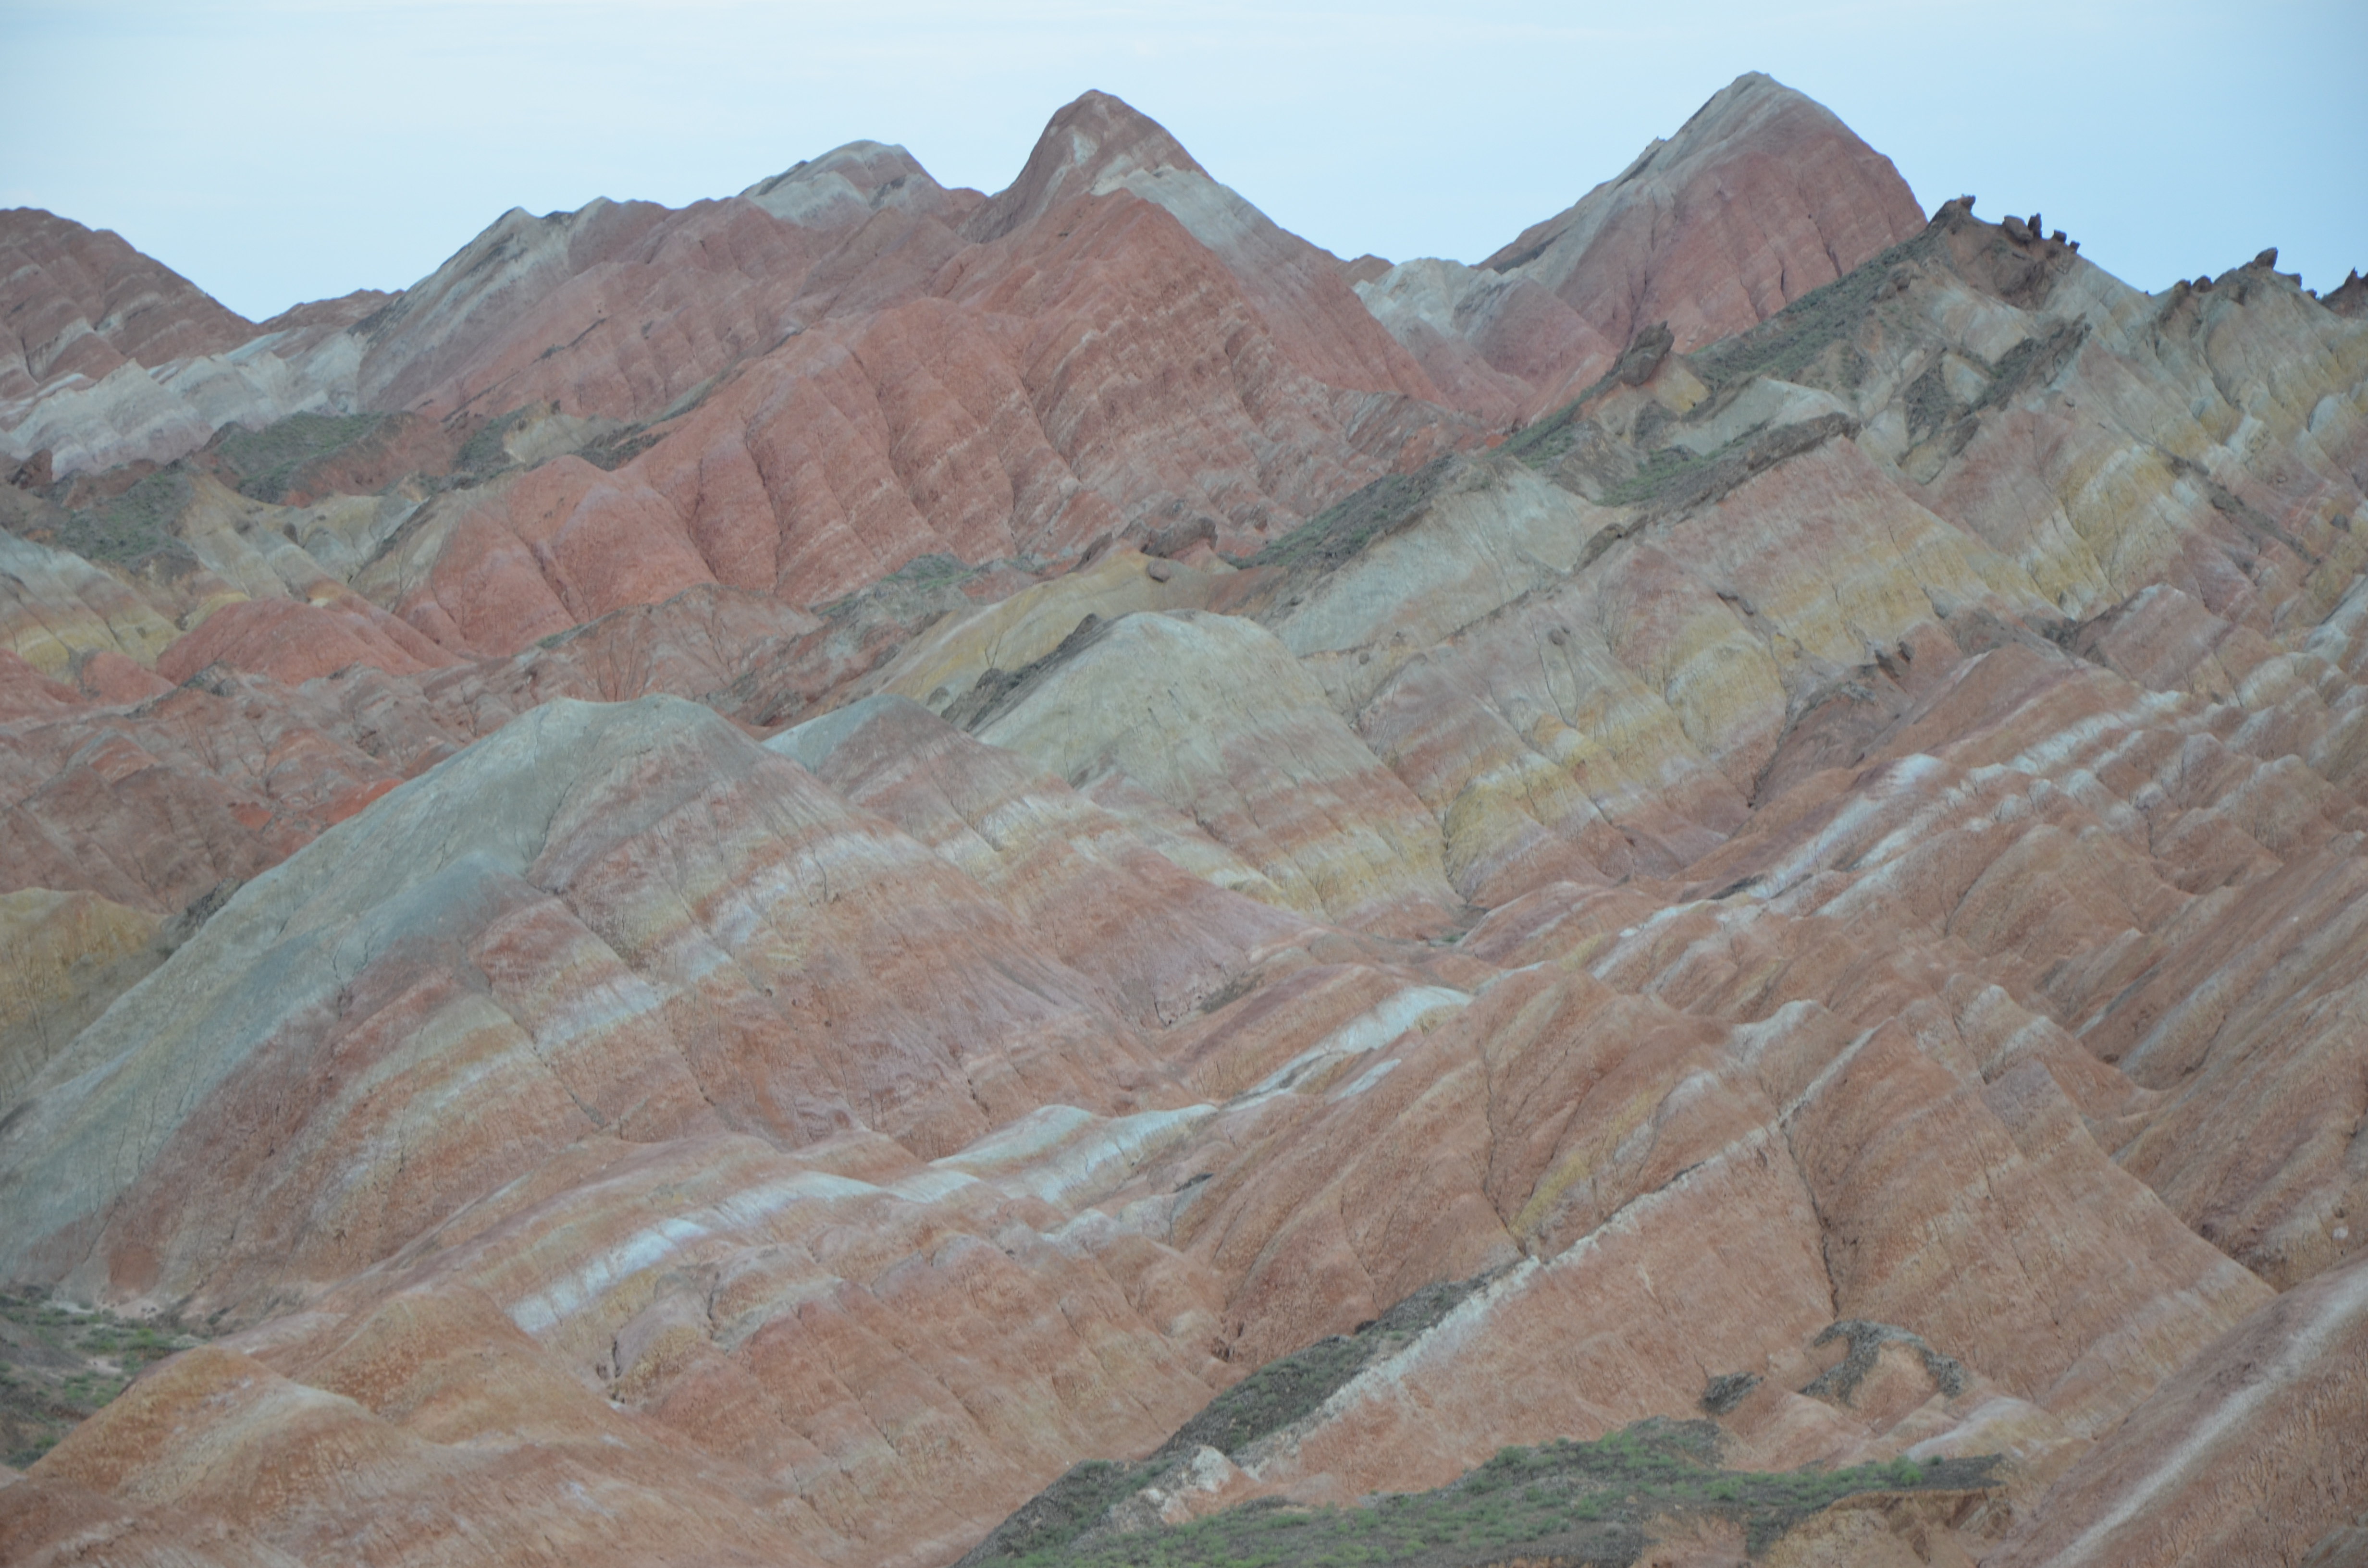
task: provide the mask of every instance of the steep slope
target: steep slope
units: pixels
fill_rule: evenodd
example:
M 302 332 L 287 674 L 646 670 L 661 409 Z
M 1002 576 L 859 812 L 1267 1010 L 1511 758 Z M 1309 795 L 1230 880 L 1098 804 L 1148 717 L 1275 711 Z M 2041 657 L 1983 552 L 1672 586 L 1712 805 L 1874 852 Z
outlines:
M 242 890 L 167 969 L 126 995 L 38 1077 L 11 1122 L 6 1202 L 19 1221 L 0 1267 L 16 1275 L 42 1256 L 77 1260 L 95 1283 L 235 1305 L 287 1277 L 332 1278 L 371 1263 L 461 1204 L 525 1173 L 591 1126 L 646 1138 L 757 1126 L 793 1144 L 858 1122 L 939 1153 L 1051 1099 L 1110 1108 L 1142 1068 L 1135 1048 L 1082 983 L 1030 953 L 1009 918 L 928 851 L 846 808 L 705 710 L 673 699 L 610 708 L 562 702 L 538 708 Z M 284 1062 L 326 1051 L 349 1064 L 307 1105 L 279 1104 Z M 238 1178 L 220 1164 L 263 1154 L 240 1132 L 255 1115 L 287 1118 L 291 1141 Z M 324 1187 L 343 1188 L 370 1217 L 321 1223 Z M 475 1116 L 416 1119 L 465 1083 Z M 589 984 L 613 998 L 590 1013 L 568 995 Z M 893 954 L 930 955 L 897 984 Z M 847 934 L 799 930 L 807 912 Z M 117 1155 L 95 1165 L 74 1151 L 102 1146 Z M 845 952 L 843 973 L 815 961 L 832 949 Z M 279 975 L 313 975 L 324 988 L 279 983 Z M 785 1056 L 784 1028 L 807 1046 Z
M 2197 1357 L 2051 1491 L 2045 1506 L 1995 1560 L 2001 1564 L 2131 1562 L 2169 1558 L 2232 1561 L 2248 1556 L 2327 1563 L 2344 1561 L 2359 1538 L 2356 1529 L 2328 1529 L 2328 1498 L 2356 1500 L 2364 1486 L 2359 1435 L 2363 1431 L 2361 1333 L 2368 1298 L 2368 1270 L 2355 1262 L 2269 1303 Z

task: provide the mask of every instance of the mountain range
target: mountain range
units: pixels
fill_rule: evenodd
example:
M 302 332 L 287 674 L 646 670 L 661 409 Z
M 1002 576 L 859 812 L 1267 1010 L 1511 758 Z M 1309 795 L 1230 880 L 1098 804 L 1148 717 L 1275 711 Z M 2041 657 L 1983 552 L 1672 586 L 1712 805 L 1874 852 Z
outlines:
M 2041 217 L 1923 210 L 1891 165 L 1816 103 L 1756 74 L 1484 261 L 1339 259 L 1280 228 L 1127 104 L 1092 92 L 1058 111 L 1006 190 L 943 188 L 901 147 L 858 142 L 718 200 L 505 214 L 427 279 L 246 321 L 115 235 L 30 210 L 0 220 L 0 1559 L 30 1564 L 956 1563 L 2341 1564 L 2367 1557 L 2368 1173 L 2368 279 L 2317 295 L 2261 255 L 2150 295 L 2107 276 Z

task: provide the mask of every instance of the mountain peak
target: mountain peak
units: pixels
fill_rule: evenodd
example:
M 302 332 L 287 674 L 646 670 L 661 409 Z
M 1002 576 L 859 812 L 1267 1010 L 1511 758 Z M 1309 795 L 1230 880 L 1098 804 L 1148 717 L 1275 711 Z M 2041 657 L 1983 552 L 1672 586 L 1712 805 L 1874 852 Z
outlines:
M 941 206 L 944 190 L 904 146 L 860 139 L 794 165 L 791 168 L 746 188 L 739 195 L 787 221 L 813 227 L 829 227 L 860 221 L 883 205 L 919 205 L 931 211 Z
M 97 230 L 39 208 L 0 210 L 0 276 L 8 278 L 10 294 L 5 325 L 0 325 L 0 398 L 29 397 L 38 387 L 78 373 L 95 383 L 126 360 L 153 364 L 225 350 L 253 335 L 255 324 L 224 306 L 180 274 L 140 252 L 113 231 Z
M 1138 171 L 1171 170 L 1207 173 L 1165 128 L 1113 95 L 1091 89 L 1053 114 L 1017 180 L 979 210 L 967 227 L 968 237 L 984 242 L 1000 237 L 1072 197 L 1091 193 Z
M 1802 128 L 1858 140 L 1842 120 L 1820 102 L 1761 72 L 1746 72 L 1706 101 L 1665 144 L 1690 152 L 1698 147 L 1766 134 L 1786 123 L 1797 120 Z
M 1746 327 L 1923 227 L 1924 215 L 1895 167 L 1823 106 L 1760 72 L 1747 73 L 1713 96 L 1671 137 L 1652 141 L 1620 176 L 1596 187 L 1566 210 L 1533 226 L 1479 265 L 1483 269 L 1539 283 L 1584 313 L 1609 342 L 1621 343 L 1645 322 L 1668 319 L 1685 350 Z

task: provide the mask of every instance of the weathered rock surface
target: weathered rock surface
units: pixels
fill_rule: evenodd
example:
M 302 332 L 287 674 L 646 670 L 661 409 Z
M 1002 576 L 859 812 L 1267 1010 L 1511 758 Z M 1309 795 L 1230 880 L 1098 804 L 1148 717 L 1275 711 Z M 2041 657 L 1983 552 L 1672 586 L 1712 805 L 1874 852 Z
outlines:
M 1645 1418 L 1715 1421 L 1725 1462 L 1757 1470 L 1998 1455 L 1965 1489 L 1866 1494 L 1775 1545 L 1770 1561 L 2253 1562 L 2340 1559 L 2368 1509 L 2358 1442 L 2368 911 L 2368 318 L 2257 261 L 2154 297 L 2121 286 L 2032 221 L 1919 214 L 1890 166 L 1807 99 L 1746 76 L 1627 172 L 1483 264 L 1342 262 L 1275 228 L 1147 119 L 1099 93 L 1063 108 L 1008 190 L 944 190 L 899 147 L 853 142 L 720 201 L 507 216 L 412 290 L 317 303 L 250 330 L 105 236 L 14 214 L 22 387 L 7 392 L 0 559 L 0 1281 L 207 1329 L 0 1491 L 0 1556 L 167 1562 L 764 1562 L 939 1568 L 1079 1460 L 1178 1449 L 1179 1470 L 1114 1513 L 1151 1528 L 1259 1498 L 1323 1506 L 1449 1482 L 1511 1444 L 1613 1435 Z M 1186 1423 L 1257 1365 L 1383 1323 L 1387 1346 L 1238 1442 Z M 1664 1556 L 1739 1551 L 1733 1528 L 1678 1522 Z
M 161 924 L 156 916 L 84 893 L 27 889 L 0 895 L 0 1094 L 15 1103 L 34 1075 L 130 981 L 118 978 L 131 969 Z
M 0 626 L 7 652 L 52 677 L 67 673 L 77 656 L 111 652 L 150 666 L 176 636 L 177 628 L 128 584 L 69 551 L 51 549 L 6 532 L 0 537 Z
M 6 1202 L 20 1222 L 2 1268 L 20 1272 L 47 1249 L 112 1287 L 235 1303 L 285 1278 L 334 1278 L 370 1262 L 467 1199 L 527 1172 L 588 1126 L 650 1133 L 758 1126 L 794 1144 L 860 1124 L 940 1153 L 1047 1101 L 1130 1108 L 1145 1066 L 1139 1049 L 1064 967 L 1034 955 L 1011 917 L 932 854 L 838 801 L 707 710 L 672 699 L 625 706 L 544 705 L 245 887 L 164 971 L 125 997 L 38 1077 L 10 1126 Z M 352 1062 L 302 1106 L 284 1101 L 281 1063 L 325 1050 Z M 226 1132 L 257 1115 L 287 1120 L 291 1138 L 274 1152 Z M 472 1114 L 417 1124 L 419 1111 L 466 1085 Z M 352 1169 L 357 1144 L 377 1146 L 384 1175 Z M 457 984 L 446 963 L 464 953 L 480 981 Z M 806 911 L 848 937 L 799 931 Z M 520 1104 L 496 1090 L 506 1055 Z M 103 1145 L 118 1154 L 94 1165 L 80 1151 Z M 610 1000 L 585 1012 L 586 987 Z

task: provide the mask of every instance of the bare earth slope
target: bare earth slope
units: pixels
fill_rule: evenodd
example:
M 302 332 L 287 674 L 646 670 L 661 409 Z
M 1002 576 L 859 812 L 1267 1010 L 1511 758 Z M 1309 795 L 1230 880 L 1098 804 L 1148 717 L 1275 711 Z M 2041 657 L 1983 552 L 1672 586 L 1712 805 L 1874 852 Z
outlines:
M 120 243 L 40 213 L 0 220 L 18 368 L 0 389 L 0 1287 L 55 1327 L 90 1306 L 195 1339 L 0 1480 L 0 1558 L 37 1564 L 1235 1562 L 2295 1563 L 2344 1562 L 2368 1516 L 2368 318 L 2256 260 L 2149 297 L 2024 220 L 1920 211 L 1889 164 L 1808 99 L 1749 75 L 1626 170 L 1483 263 L 1345 264 L 1276 227 L 1127 105 L 1093 93 L 1061 110 L 1008 190 L 946 190 L 899 147 L 853 142 L 717 201 L 508 214 L 415 289 L 242 323 Z

